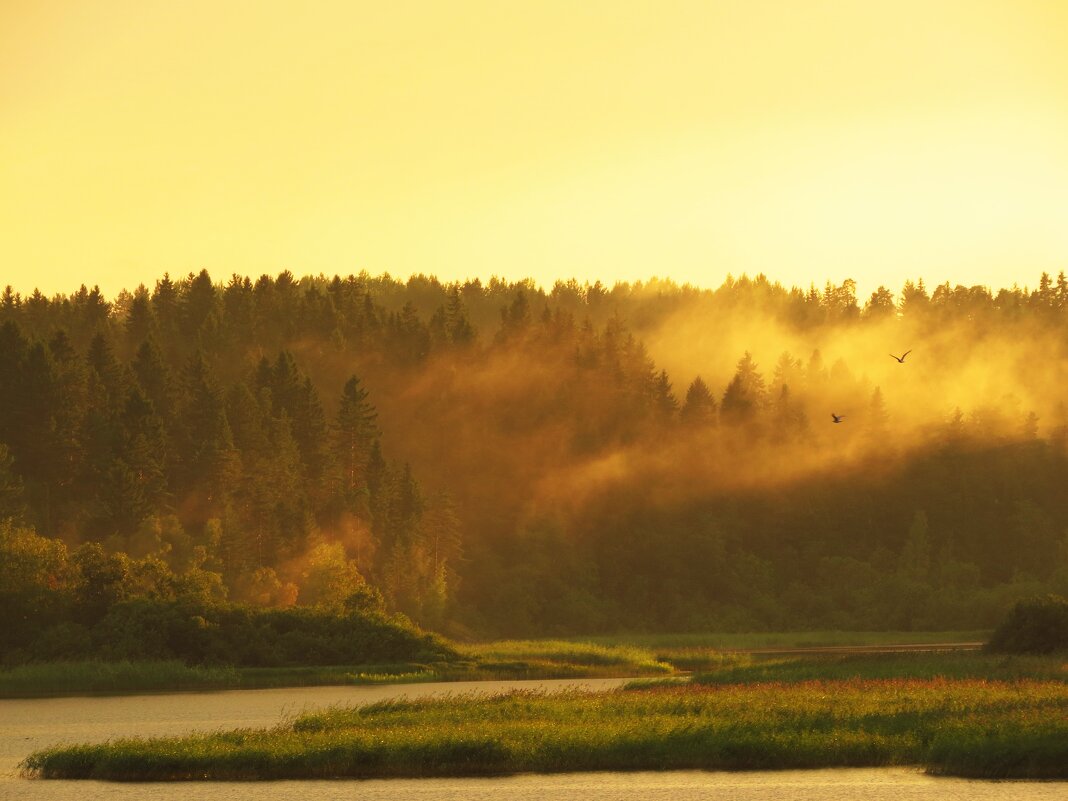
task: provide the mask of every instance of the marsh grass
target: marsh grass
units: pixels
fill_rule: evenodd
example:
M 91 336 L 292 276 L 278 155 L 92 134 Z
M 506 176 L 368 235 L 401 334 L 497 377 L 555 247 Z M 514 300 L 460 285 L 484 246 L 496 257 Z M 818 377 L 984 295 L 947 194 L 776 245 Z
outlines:
M 26 698 L 71 695 L 99 695 L 270 688 L 275 687 L 395 683 L 440 680 L 437 666 L 398 664 L 347 666 L 238 668 L 226 666 L 189 666 L 179 661 L 149 662 L 111 662 L 85 661 L 31 664 L 0 670 L 0 698 Z M 448 670 L 460 670 L 464 668 L 449 665 Z
M 90 746 L 59 747 L 35 753 L 22 764 L 28 776 L 128 780 L 239 780 L 304 778 L 491 775 L 524 772 L 689 769 L 731 770 L 903 765 L 925 765 L 933 772 L 968 776 L 1068 778 L 1068 683 L 1057 681 L 968 679 L 861 679 L 721 685 L 650 686 L 599 693 L 572 691 L 554 695 L 517 691 L 490 697 L 469 695 L 383 702 L 360 707 L 338 707 L 303 715 L 271 730 L 244 730 L 172 739 L 131 739 Z
M 817 680 L 884 679 L 982 679 L 1013 681 L 1026 679 L 1068 682 L 1068 658 L 997 655 L 979 652 L 904 653 L 835 655 L 811 654 L 781 657 L 762 657 L 758 655 L 735 655 L 711 670 L 694 674 L 693 681 L 698 684 L 722 685 L 782 682 L 790 683 Z
M 221 666 L 188 666 L 179 661 L 155 662 L 104 662 L 92 661 L 31 664 L 0 670 L 0 698 L 21 698 L 92 694 L 114 694 L 333 685 L 398 684 L 449 681 L 623 677 L 662 675 L 672 672 L 671 666 L 656 661 L 652 654 L 637 648 L 582 645 L 556 641 L 507 641 L 463 648 L 468 657 L 454 661 L 429 664 L 404 663 L 380 665 L 240 668 Z
M 817 648 L 852 646 L 888 646 L 909 644 L 984 642 L 989 635 L 989 631 L 909 632 L 853 632 L 829 630 L 825 631 L 745 633 L 683 633 L 627 634 L 581 638 L 582 642 L 605 645 L 631 646 L 652 652 L 657 660 L 671 664 L 677 669 L 687 671 L 711 670 L 738 660 L 737 651 L 768 649 Z
M 8 698 L 84 694 L 104 694 L 261 688 L 295 686 L 402 683 L 449 681 L 664 676 L 679 670 L 721 675 L 724 681 L 758 680 L 762 672 L 786 680 L 793 658 L 778 660 L 716 649 L 709 643 L 720 643 L 722 647 L 770 647 L 789 643 L 803 648 L 813 644 L 892 644 L 910 640 L 916 642 L 969 641 L 983 632 L 891 633 L 814 632 L 802 634 L 719 635 L 704 634 L 623 636 L 582 640 L 515 640 L 456 646 L 461 659 L 430 664 L 407 663 L 386 665 L 238 668 L 222 666 L 189 666 L 179 662 L 72 662 L 32 664 L 0 670 L 0 697 Z M 798 677 L 809 668 L 793 668 Z
M 569 667 L 573 676 L 589 676 L 607 673 L 619 675 L 663 674 L 672 672 L 672 666 L 662 662 L 648 649 L 626 644 L 608 644 L 562 640 L 507 640 L 459 646 L 460 653 L 475 661 L 484 669 L 505 668 L 519 669 L 526 664 L 541 669 L 550 666 L 557 666 L 566 671 Z
M 47 696 L 70 694 L 101 694 L 210 689 L 235 686 L 239 680 L 238 671 L 230 667 L 192 667 L 176 660 L 152 662 L 107 662 L 93 661 L 28 664 L 0 670 L 0 697 L 10 698 Z

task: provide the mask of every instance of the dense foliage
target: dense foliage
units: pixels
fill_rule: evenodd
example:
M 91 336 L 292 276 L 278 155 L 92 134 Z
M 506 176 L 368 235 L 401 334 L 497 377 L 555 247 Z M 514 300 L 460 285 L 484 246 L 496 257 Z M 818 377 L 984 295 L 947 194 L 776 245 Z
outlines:
M 5 662 L 99 659 L 111 661 L 180 660 L 185 663 L 266 666 L 378 664 L 454 660 L 458 655 L 436 636 L 424 634 L 403 617 L 392 617 L 383 612 L 381 597 L 364 583 L 352 587 L 343 604 L 273 609 L 228 604 L 218 575 L 195 566 L 178 576 L 155 556 L 133 561 L 124 553 L 107 554 L 98 543 L 88 543 L 69 554 L 64 544 L 0 522 L 0 651 Z
M 1030 599 L 1018 602 L 992 635 L 988 645 L 991 650 L 1012 653 L 1049 653 L 1068 650 L 1068 600 L 1054 595 Z
M 120 559 L 134 574 L 161 570 L 215 599 L 273 608 L 303 605 L 338 609 L 359 587 L 376 588 L 388 608 L 453 633 L 522 634 L 628 629 L 959 628 L 992 626 L 1018 597 L 1068 589 L 1067 415 L 1061 400 L 1067 368 L 1068 280 L 1043 277 L 1035 291 L 906 284 L 898 298 L 883 288 L 859 304 L 852 282 L 802 292 L 758 279 L 731 280 L 712 292 L 660 282 L 606 288 L 561 281 L 548 292 L 527 282 L 443 284 L 430 277 L 237 277 L 218 285 L 203 271 L 106 300 L 96 288 L 51 298 L 6 291 L 0 299 L 0 517 L 69 546 L 75 563 Z M 26 619 L 85 624 L 56 615 L 47 594 L 23 598 Z M 152 598 L 156 590 L 127 589 L 122 604 Z M 877 385 L 870 376 L 885 363 L 901 371 Z M 39 584 L 66 580 L 38 565 Z M 902 364 L 887 359 L 911 346 L 918 350 Z M 85 598 L 99 610 L 120 599 Z

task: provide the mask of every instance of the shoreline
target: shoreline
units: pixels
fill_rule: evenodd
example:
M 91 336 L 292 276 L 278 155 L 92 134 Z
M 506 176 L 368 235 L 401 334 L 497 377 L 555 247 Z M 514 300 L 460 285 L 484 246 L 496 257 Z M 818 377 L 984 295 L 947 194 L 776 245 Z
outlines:
M 222 731 L 179 737 L 116 740 L 96 745 L 63 746 L 34 752 L 20 765 L 24 775 L 50 779 L 94 779 L 116 781 L 241 781 L 496 776 L 536 773 L 671 770 L 778 770 L 847 767 L 917 766 L 932 774 L 975 778 L 1068 779 L 1068 681 L 1032 680 L 941 679 L 810 679 L 792 683 L 648 685 L 601 692 L 571 691 L 549 694 L 520 689 L 496 695 L 465 695 L 415 699 L 396 698 L 356 707 L 335 707 L 300 715 L 272 728 Z

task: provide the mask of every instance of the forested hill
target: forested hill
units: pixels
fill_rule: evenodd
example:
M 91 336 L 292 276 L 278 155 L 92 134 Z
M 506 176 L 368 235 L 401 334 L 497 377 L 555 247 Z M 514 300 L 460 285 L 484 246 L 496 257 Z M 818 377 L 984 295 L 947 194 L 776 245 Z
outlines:
M 74 546 L 94 541 L 131 563 L 160 565 L 234 601 L 266 606 L 341 604 L 363 578 L 382 592 L 388 607 L 445 632 L 512 635 L 662 628 L 963 628 L 992 625 L 1019 596 L 1068 589 L 1068 282 L 1043 275 L 1034 291 L 906 284 L 897 295 L 883 288 L 859 302 L 852 282 L 804 291 L 745 277 L 709 291 L 663 282 L 615 286 L 489 281 L 447 285 L 421 275 L 401 283 L 386 276 L 234 278 L 222 285 L 203 272 L 108 298 L 84 287 L 70 296 L 19 295 L 9 288 L 0 299 L 0 518 Z

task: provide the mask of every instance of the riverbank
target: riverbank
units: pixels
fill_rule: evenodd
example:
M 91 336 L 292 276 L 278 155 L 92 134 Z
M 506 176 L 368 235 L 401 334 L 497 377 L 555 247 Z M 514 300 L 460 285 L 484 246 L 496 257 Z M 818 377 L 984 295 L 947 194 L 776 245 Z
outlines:
M 460 776 L 614 770 L 742 770 L 913 765 L 937 774 L 990 778 L 1068 779 L 1068 684 L 1062 659 L 1050 658 L 1018 663 L 1013 681 L 978 678 L 839 678 L 781 681 L 764 675 L 745 683 L 642 684 L 606 693 L 573 692 L 553 695 L 529 692 L 392 701 L 304 714 L 274 728 L 203 734 L 180 738 L 119 740 L 97 745 L 68 746 L 38 751 L 22 764 L 27 774 L 47 778 L 85 778 L 119 780 L 225 780 Z M 940 660 L 949 674 L 956 660 L 976 671 L 984 659 L 994 671 L 1004 658 L 961 654 L 916 657 L 928 667 Z M 854 673 L 883 671 L 885 655 L 854 659 Z M 1031 672 L 1048 678 L 1025 678 Z
M 461 658 L 450 662 L 276 667 L 193 666 L 177 661 L 110 662 L 88 661 L 27 664 L 0 670 L 0 698 L 39 698 L 78 695 L 108 695 L 311 686 L 420 683 L 424 682 L 661 676 L 747 665 L 752 661 L 748 652 L 816 647 L 883 647 L 906 643 L 968 643 L 983 632 L 802 632 L 752 635 L 678 634 L 602 637 L 579 640 L 511 640 L 454 646 Z M 765 659 L 770 653 L 752 654 Z
M 507 641 L 462 647 L 462 659 L 451 662 L 370 665 L 271 667 L 189 666 L 178 661 L 156 662 L 67 662 L 24 665 L 0 671 L 0 698 L 39 698 L 75 695 L 107 695 L 316 686 L 543 679 L 628 678 L 638 676 L 661 676 L 673 673 L 671 665 L 657 661 L 649 651 L 626 646 L 585 645 L 553 641 Z

